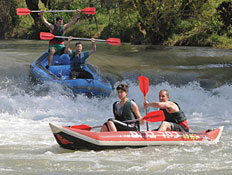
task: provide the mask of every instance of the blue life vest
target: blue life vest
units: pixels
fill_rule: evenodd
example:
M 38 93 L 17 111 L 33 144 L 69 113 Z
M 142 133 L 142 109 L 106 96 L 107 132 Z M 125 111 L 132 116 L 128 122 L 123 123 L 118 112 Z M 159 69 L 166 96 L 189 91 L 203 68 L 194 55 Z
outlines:
M 83 70 L 84 68 L 85 60 L 89 57 L 89 53 L 88 51 L 82 52 L 78 55 L 75 56 L 76 52 L 73 51 L 70 57 L 71 58 L 70 60 L 71 70 Z

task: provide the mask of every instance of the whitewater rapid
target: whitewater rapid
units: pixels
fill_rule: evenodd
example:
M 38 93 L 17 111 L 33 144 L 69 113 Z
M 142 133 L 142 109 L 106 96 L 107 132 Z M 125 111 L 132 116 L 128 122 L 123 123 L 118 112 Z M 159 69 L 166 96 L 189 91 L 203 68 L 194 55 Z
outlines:
M 114 90 L 108 98 L 89 98 L 83 95 L 75 95 L 69 90 L 59 85 L 47 83 L 39 84 L 30 81 L 29 74 L 29 66 L 47 47 L 44 42 L 20 41 L 0 41 L 0 163 L 0 175 L 36 175 L 49 174 L 54 175 L 73 174 L 94 175 L 123 174 L 140 175 L 157 174 L 174 175 L 197 174 L 201 175 L 206 174 L 214 175 L 223 174 L 231 174 L 232 170 L 232 126 L 231 108 L 232 100 L 232 91 L 229 65 L 231 52 L 221 50 L 198 48 L 178 49 L 173 48 L 166 50 L 160 49 L 138 50 L 128 47 L 117 50 L 107 47 L 97 53 L 95 58 L 91 58 L 90 63 L 97 65 L 112 81 L 115 88 L 120 81 L 129 84 L 129 93 L 128 97 L 134 99 L 138 106 L 143 117 L 144 115 L 143 102 L 144 98 L 138 84 L 138 76 L 143 75 L 149 78 L 149 90 L 146 97 L 148 101 L 158 101 L 158 92 L 162 89 L 168 89 L 172 100 L 178 103 L 187 116 L 190 130 L 196 132 L 218 127 L 225 126 L 219 143 L 215 145 L 171 146 L 162 146 L 133 149 L 128 148 L 120 150 L 90 151 L 85 150 L 79 151 L 66 150 L 59 147 L 49 127 L 49 123 L 61 125 L 74 125 L 85 124 L 91 126 L 96 126 L 100 125 L 113 116 L 112 105 L 118 98 Z M 158 127 L 160 123 L 149 123 L 150 129 Z M 228 66 L 211 66 L 220 64 Z M 149 107 L 149 111 L 156 110 Z M 140 129 L 145 130 L 145 125 Z M 174 59 L 169 55 L 175 55 Z

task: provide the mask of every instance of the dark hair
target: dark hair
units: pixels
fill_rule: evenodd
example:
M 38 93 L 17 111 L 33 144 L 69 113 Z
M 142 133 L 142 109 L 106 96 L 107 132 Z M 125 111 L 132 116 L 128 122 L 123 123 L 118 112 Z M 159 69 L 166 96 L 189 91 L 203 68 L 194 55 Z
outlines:
M 119 84 L 116 89 L 118 92 L 118 90 L 122 90 L 126 92 L 128 92 L 128 87 L 129 89 L 128 85 L 124 84 Z
M 55 19 L 57 20 L 55 21 L 62 20 L 64 19 L 60 16 L 59 16 Z
M 78 42 L 74 45 L 76 46 L 80 44 L 83 45 L 81 42 Z

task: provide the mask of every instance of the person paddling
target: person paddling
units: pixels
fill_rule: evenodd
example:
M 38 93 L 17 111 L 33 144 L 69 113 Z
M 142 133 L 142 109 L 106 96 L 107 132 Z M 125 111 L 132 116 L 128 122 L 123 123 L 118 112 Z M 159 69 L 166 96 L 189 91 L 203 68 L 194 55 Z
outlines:
M 163 121 L 158 129 L 158 131 L 178 131 L 187 132 L 189 131 L 189 127 L 187 121 L 187 119 L 184 113 L 176 102 L 169 101 L 170 95 L 169 97 L 169 92 L 166 90 L 161 90 L 159 93 L 159 102 L 155 102 L 149 103 L 148 101 L 144 102 L 144 108 L 146 109 L 150 106 L 156 108 L 160 108 L 164 113 L 165 117 L 165 121 Z
M 40 12 L 40 16 L 42 21 L 45 25 L 45 26 L 49 28 L 51 33 L 57 36 L 63 36 L 65 31 L 66 31 L 68 27 L 75 23 L 80 16 L 80 12 L 82 12 L 78 9 L 76 10 L 76 14 L 74 17 L 69 23 L 65 24 L 63 24 L 63 18 L 60 16 L 59 15 L 56 19 L 56 23 L 54 24 L 49 23 L 45 18 L 44 15 L 44 10 L 41 10 Z M 53 57 L 55 53 L 59 55 L 63 54 L 64 48 L 65 48 L 64 43 L 64 39 L 62 38 L 55 38 L 51 40 L 50 40 L 49 44 L 49 48 L 48 65 L 45 67 L 48 69 L 52 62 L 53 58 Z
M 113 111 L 115 119 L 110 119 L 105 123 L 103 125 L 101 129 L 101 132 L 105 132 L 109 131 L 113 132 L 118 131 L 138 131 L 139 129 L 139 123 L 142 124 L 144 124 L 144 120 L 142 120 L 142 118 L 140 114 L 139 109 L 136 103 L 132 100 L 131 100 L 127 97 L 128 93 L 128 85 L 123 84 L 119 84 L 116 89 L 117 90 L 118 98 L 122 101 L 116 101 L 113 105 Z M 140 122 L 123 122 L 129 120 L 133 120 L 136 119 L 141 119 Z

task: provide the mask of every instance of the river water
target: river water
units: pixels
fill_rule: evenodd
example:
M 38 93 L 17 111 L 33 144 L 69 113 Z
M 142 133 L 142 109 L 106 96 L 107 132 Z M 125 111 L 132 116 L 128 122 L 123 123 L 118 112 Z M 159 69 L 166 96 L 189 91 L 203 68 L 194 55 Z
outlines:
M 150 174 L 181 175 L 189 174 L 206 175 L 231 174 L 232 170 L 232 115 L 232 50 L 226 50 L 209 48 L 189 47 L 134 46 L 123 44 L 119 47 L 107 45 L 106 43 L 97 43 L 97 52 L 87 61 L 97 66 L 100 71 L 106 76 L 115 87 L 121 81 L 130 84 L 129 97 L 134 99 L 140 108 L 141 114 L 145 114 L 143 107 L 143 97 L 138 84 L 138 76 L 143 75 L 149 77 L 149 91 L 147 95 L 147 101 L 158 101 L 158 90 L 165 89 L 170 90 L 171 100 L 178 102 L 187 116 L 189 122 L 190 130 L 196 132 L 221 126 L 225 126 L 222 136 L 218 144 L 214 145 L 170 146 L 161 146 L 133 149 L 128 148 L 120 150 L 90 151 L 71 151 L 60 148 L 56 142 L 49 127 L 48 122 L 60 125 L 69 125 L 86 124 L 92 126 L 100 125 L 112 116 L 112 103 L 118 99 L 115 91 L 107 98 L 88 98 L 82 95 L 74 96 L 71 91 L 55 84 L 37 84 L 29 80 L 29 66 L 35 59 L 47 49 L 47 41 L 40 41 L 17 40 L 13 41 L 0 41 L 0 150 L 0 175 L 36 175 L 49 174 L 53 175 L 74 174 L 95 175 L 122 174 L 145 175 Z M 150 128 L 156 128 L 160 123 L 149 123 Z M 84 45 L 84 49 L 89 49 L 90 45 L 87 41 Z

